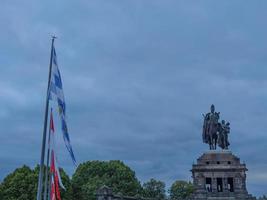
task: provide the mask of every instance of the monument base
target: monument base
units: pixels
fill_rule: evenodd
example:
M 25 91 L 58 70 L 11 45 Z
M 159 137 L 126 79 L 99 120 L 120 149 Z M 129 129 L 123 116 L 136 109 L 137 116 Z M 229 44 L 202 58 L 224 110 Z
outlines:
M 246 173 L 247 169 L 245 164 L 241 164 L 239 158 L 232 154 L 232 152 L 228 150 L 223 150 L 219 151 L 213 150 L 205 153 L 199 158 L 197 160 L 197 164 L 193 164 L 192 170 L 193 185 L 194 183 L 195 191 L 190 199 L 195 200 L 245 200 L 255 200 L 257 199 L 248 193 L 246 187 Z

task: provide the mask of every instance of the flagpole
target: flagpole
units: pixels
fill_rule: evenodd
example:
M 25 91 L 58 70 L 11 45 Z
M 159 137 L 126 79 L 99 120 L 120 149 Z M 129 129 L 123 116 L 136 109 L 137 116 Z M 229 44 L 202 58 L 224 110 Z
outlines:
M 49 182 L 48 195 L 48 200 L 52 199 L 51 198 L 51 173 L 49 170 Z
M 50 144 L 51 128 L 51 121 L 52 113 L 52 109 L 51 107 L 50 114 L 50 120 L 49 127 L 48 144 L 47 155 L 46 166 L 45 181 L 44 191 L 44 195 L 43 199 L 45 200 L 47 199 L 48 183 L 49 179 L 48 181 L 48 177 L 50 177 L 49 163 L 50 155 Z M 50 185 L 49 186 L 50 188 Z
M 40 167 L 38 183 L 37 200 L 41 200 L 42 196 L 43 182 L 44 164 L 45 150 L 46 143 L 47 125 L 48 112 L 49 104 L 49 89 L 51 77 L 52 62 L 53 50 L 54 41 L 56 37 L 54 36 L 52 36 L 51 52 L 50 59 L 49 72 L 48 81 L 47 92 L 46 101 L 45 112 L 44 123 L 43 132 L 42 145 L 41 154 Z

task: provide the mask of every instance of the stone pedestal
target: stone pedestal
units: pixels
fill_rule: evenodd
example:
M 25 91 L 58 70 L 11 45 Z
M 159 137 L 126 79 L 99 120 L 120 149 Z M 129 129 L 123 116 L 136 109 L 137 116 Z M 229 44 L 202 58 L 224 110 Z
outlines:
M 191 198 L 195 200 L 231 200 L 256 200 L 256 198 L 248 194 L 246 187 L 246 173 L 247 169 L 245 164 L 240 164 L 240 159 L 231 153 L 231 151 L 224 150 L 222 151 L 209 151 L 205 153 L 197 160 L 197 164 L 193 164 L 192 173 L 193 182 L 195 189 L 195 191 Z

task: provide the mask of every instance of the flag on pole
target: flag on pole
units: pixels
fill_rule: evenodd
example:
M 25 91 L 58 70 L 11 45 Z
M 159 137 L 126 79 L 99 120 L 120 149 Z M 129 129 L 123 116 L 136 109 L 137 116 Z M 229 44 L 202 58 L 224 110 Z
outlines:
M 39 200 L 43 199 L 42 198 L 43 183 L 44 167 L 44 161 L 46 145 L 47 126 L 48 112 L 49 105 L 49 101 L 50 91 L 49 93 L 50 87 L 51 72 L 52 66 L 52 60 L 53 48 L 54 41 L 56 37 L 54 35 L 52 38 L 51 52 L 49 68 L 48 81 L 47 93 L 45 109 L 45 113 L 43 131 L 42 145 L 41 152 L 40 167 L 38 179 L 38 184 L 37 195 L 36 199 Z M 46 195 L 45 192 L 44 195 Z
M 55 139 L 55 132 L 53 118 L 52 112 L 51 110 L 50 121 L 50 134 L 49 146 L 51 149 L 51 156 L 50 167 L 51 179 L 51 183 L 50 188 L 51 186 L 50 200 L 61 200 L 60 193 L 60 187 L 64 189 L 65 189 L 64 185 L 63 185 L 57 163 L 56 153 L 55 148 L 56 150 Z
M 57 158 L 56 153 L 56 146 L 55 131 L 53 119 L 53 115 L 51 110 L 50 125 L 50 132 L 51 136 L 50 134 L 49 148 L 51 148 L 51 160 L 50 164 L 51 166 L 53 162 L 54 164 L 55 170 L 58 175 L 57 174 L 59 182 L 59 183 L 62 189 L 63 188 L 65 191 L 65 188 L 62 182 L 58 166 Z
M 51 200 L 61 200 L 59 185 L 59 177 L 57 171 L 56 172 L 55 161 L 54 152 L 52 152 L 51 155 L 51 164 L 50 168 L 51 178 L 51 192 L 50 196 Z
M 55 160 L 55 156 L 53 151 L 51 154 L 51 164 L 50 168 L 51 178 L 51 192 L 50 196 L 51 200 L 61 200 L 60 191 L 60 186 L 59 188 L 61 182 L 59 172 L 56 168 Z
M 69 153 L 74 164 L 76 165 L 76 161 L 72 147 L 70 141 L 70 139 L 66 122 L 66 106 L 65 102 L 64 97 L 62 82 L 60 72 L 58 68 L 56 53 L 55 49 L 53 44 L 52 49 L 52 71 L 49 92 L 49 99 L 57 101 L 59 114 L 61 123 L 61 127 L 65 144 L 66 147 Z

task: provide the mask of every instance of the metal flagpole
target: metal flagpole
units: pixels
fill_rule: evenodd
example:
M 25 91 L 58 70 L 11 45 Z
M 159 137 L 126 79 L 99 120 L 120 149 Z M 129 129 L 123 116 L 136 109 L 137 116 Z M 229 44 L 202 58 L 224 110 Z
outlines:
M 49 180 L 48 179 L 50 176 L 49 164 L 50 154 L 50 144 L 51 128 L 51 123 L 52 113 L 52 109 L 51 107 L 50 116 L 49 132 L 48 139 L 48 143 L 47 156 L 46 167 L 45 180 L 44 195 L 43 199 L 46 200 L 47 198 L 48 182 Z M 50 185 L 49 186 L 50 188 Z
M 48 195 L 48 200 L 52 199 L 51 198 L 51 180 L 52 176 L 51 178 L 51 172 L 49 172 L 49 182 Z
M 43 132 L 42 145 L 41 154 L 40 167 L 38 183 L 37 200 L 41 200 L 42 198 L 43 182 L 44 164 L 45 150 L 46 142 L 47 124 L 48 113 L 49 101 L 49 89 L 51 77 L 52 62 L 53 50 L 55 36 L 52 36 L 51 52 L 49 70 L 48 83 L 47 90 L 46 103 L 45 112 L 44 123 Z
M 45 180 L 44 191 L 43 200 L 47 200 L 47 196 L 48 184 L 48 177 L 50 173 L 49 170 L 49 155 L 50 149 L 48 149 L 47 152 L 47 159 L 46 166 L 45 171 L 46 169 L 45 174 Z M 50 136 L 50 133 L 49 134 Z

